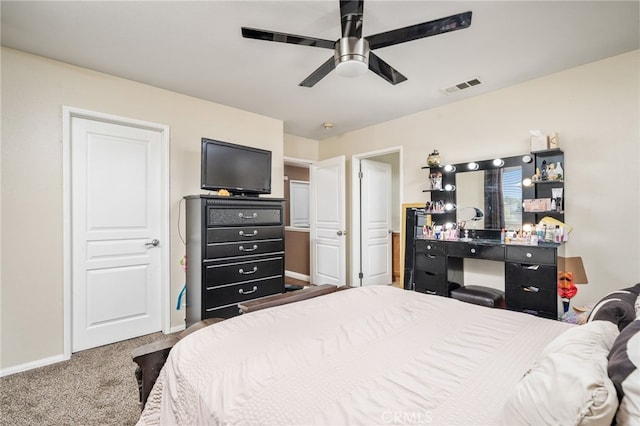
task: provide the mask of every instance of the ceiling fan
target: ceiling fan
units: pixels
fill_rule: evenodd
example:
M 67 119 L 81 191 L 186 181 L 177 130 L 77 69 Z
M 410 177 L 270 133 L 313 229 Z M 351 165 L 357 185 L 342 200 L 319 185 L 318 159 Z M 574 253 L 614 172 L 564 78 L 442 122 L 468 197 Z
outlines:
M 372 52 L 373 50 L 418 39 L 467 28 L 471 25 L 472 12 L 470 11 L 373 35 L 362 37 L 363 15 L 363 0 L 355 1 L 346 1 L 340 0 L 340 8 L 342 37 L 336 41 L 276 32 L 246 27 L 242 27 L 242 34 L 245 38 L 318 47 L 334 50 L 334 55 L 298 85 L 306 87 L 312 87 L 334 69 L 338 72 L 345 75 L 357 75 L 365 73 L 367 68 L 395 86 L 408 79 Z

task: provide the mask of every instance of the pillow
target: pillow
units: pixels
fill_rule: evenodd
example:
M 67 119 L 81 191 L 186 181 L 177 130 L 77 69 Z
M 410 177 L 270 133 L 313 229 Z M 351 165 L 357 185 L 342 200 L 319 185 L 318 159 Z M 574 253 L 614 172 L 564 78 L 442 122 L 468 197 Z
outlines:
M 532 368 L 525 374 L 504 406 L 502 414 L 502 422 L 506 425 L 609 425 L 614 418 L 618 403 L 615 387 L 607 375 L 607 356 L 619 332 L 615 324 L 607 321 L 596 321 L 580 326 L 572 327 L 550 342 Z
M 640 319 L 637 319 L 624 329 L 615 341 L 609 355 L 608 373 L 616 389 L 619 402 L 619 408 L 615 418 L 618 425 L 629 425 L 633 423 L 640 424 Z
M 603 320 L 612 322 L 617 325 L 619 330 L 621 331 L 636 318 L 636 302 L 640 293 L 640 283 L 632 287 L 620 290 L 610 293 L 601 299 L 594 307 L 586 321 Z

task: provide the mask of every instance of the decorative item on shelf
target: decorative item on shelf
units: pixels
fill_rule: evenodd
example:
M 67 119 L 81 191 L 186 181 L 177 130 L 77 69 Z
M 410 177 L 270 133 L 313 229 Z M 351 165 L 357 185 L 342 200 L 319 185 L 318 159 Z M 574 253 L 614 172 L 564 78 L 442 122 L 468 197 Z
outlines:
M 556 175 L 556 179 L 559 180 L 564 180 L 564 172 L 560 162 L 558 161 L 555 167 Z
M 431 167 L 436 167 L 440 166 L 440 155 L 437 149 L 434 149 L 432 153 L 428 155 L 427 161 L 427 165 Z
M 559 138 L 558 134 L 554 132 L 548 135 L 543 134 L 540 130 L 530 130 L 531 138 L 531 143 L 530 148 L 531 152 L 542 151 L 551 149 L 555 149 L 559 148 Z
M 555 210 L 559 212 L 562 211 L 562 202 L 563 188 L 552 188 L 552 201 L 551 210 Z
M 541 166 L 541 175 L 540 180 L 544 181 L 548 180 L 548 175 L 547 164 L 546 160 L 543 160 Z
M 442 173 L 440 172 L 434 172 L 429 175 L 431 189 L 434 190 L 442 190 Z
M 588 284 L 588 281 L 584 267 L 583 262 L 581 257 L 564 257 L 558 256 L 559 268 L 557 286 L 558 292 L 563 304 L 563 318 L 568 314 L 570 303 L 570 299 L 574 297 L 577 292 L 576 284 Z

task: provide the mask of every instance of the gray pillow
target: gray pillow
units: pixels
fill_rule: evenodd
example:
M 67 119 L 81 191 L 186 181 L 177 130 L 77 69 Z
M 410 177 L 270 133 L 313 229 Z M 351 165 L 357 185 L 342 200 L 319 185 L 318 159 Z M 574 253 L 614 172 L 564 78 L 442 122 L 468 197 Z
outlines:
M 640 293 L 640 283 L 632 287 L 620 290 L 610 293 L 601 299 L 594 307 L 587 318 L 587 322 L 598 320 L 609 321 L 617 325 L 620 332 L 629 324 L 636 319 L 636 302 Z
M 615 341 L 608 357 L 608 374 L 614 384 L 619 402 L 619 408 L 615 418 L 618 425 L 630 425 L 640 420 L 640 318 L 630 324 L 623 330 Z

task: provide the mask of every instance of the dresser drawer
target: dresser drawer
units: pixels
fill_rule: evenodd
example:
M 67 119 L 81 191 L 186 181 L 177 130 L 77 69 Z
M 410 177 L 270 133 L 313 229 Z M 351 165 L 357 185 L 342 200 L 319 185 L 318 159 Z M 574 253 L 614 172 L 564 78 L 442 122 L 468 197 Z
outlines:
M 247 241 L 282 238 L 283 234 L 283 226 L 251 226 L 249 227 L 242 227 L 208 228 L 206 236 L 207 243 L 232 242 Z
M 428 253 L 434 255 L 444 255 L 446 251 L 445 247 L 445 243 L 436 241 L 428 240 L 424 240 L 417 239 L 415 242 L 415 249 L 416 253 Z
M 431 273 L 425 271 L 415 270 L 414 281 L 415 287 L 415 291 L 443 296 L 448 296 L 448 290 L 447 277 L 446 273 Z
M 283 257 L 275 257 L 271 258 L 220 264 L 211 264 L 205 266 L 204 281 L 206 288 L 225 285 L 231 283 L 236 283 L 251 280 L 261 279 L 267 277 L 279 275 L 283 275 L 284 271 L 284 262 Z
M 211 288 L 207 287 L 205 291 L 205 309 L 214 308 L 275 294 L 284 293 L 284 280 L 282 275 L 258 280 L 246 281 L 246 282 Z
M 506 308 L 512 310 L 529 313 L 539 316 L 552 319 L 557 319 L 557 294 L 555 290 L 551 291 L 533 286 L 515 285 L 508 284 L 505 288 L 505 300 Z
M 207 207 L 207 226 L 218 226 L 222 225 L 227 226 L 262 225 L 278 225 L 282 224 L 282 210 L 277 208 L 260 208 L 256 207 L 238 208 Z
M 284 248 L 284 239 L 274 239 L 272 240 L 248 241 L 244 242 L 207 244 L 206 251 L 206 259 L 210 259 L 239 256 L 265 254 L 266 253 L 272 253 L 283 252 Z
M 506 260 L 509 261 L 534 264 L 539 264 L 556 265 L 556 248 L 549 248 L 529 246 L 506 246 Z
M 220 308 L 210 308 L 205 310 L 203 309 L 203 319 L 210 318 L 230 318 L 242 314 L 241 310 L 238 306 L 238 304 L 234 304 Z
M 485 245 L 476 243 L 454 242 L 450 242 L 446 253 L 452 257 L 471 258 L 475 257 L 488 260 L 492 260 L 503 261 L 505 257 L 504 247 L 500 245 Z
M 505 265 L 505 284 L 509 285 L 527 287 L 533 287 L 554 292 L 556 291 L 557 275 L 555 266 L 546 266 L 507 262 Z
M 446 273 L 446 257 L 443 255 L 436 255 L 429 253 L 420 252 L 416 252 L 415 259 L 415 269 L 434 273 Z

